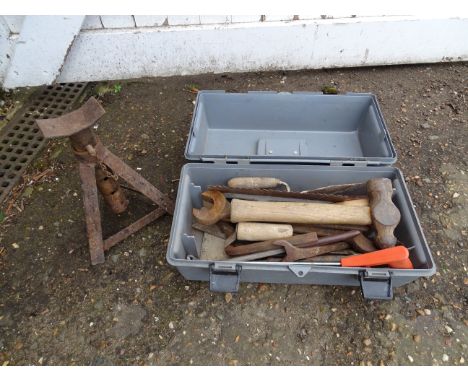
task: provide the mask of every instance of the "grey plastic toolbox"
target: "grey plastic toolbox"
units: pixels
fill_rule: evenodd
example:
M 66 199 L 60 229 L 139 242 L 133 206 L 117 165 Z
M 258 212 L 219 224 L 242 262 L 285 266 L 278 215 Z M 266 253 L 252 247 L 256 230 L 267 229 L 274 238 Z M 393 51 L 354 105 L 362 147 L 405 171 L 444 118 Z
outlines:
M 428 277 L 435 273 L 435 265 L 421 228 L 401 172 L 390 165 L 396 162 L 396 154 L 375 97 L 371 94 L 326 95 L 308 92 L 292 93 L 262 92 L 228 93 L 221 91 L 200 91 L 197 98 L 185 154 L 186 158 L 197 162 L 187 164 L 182 168 L 170 239 L 166 258 L 186 279 L 209 281 L 211 291 L 236 292 L 241 282 L 312 284 L 361 286 L 364 298 L 389 299 L 393 297 L 393 289 L 423 276 Z M 415 247 L 409 253 L 415 269 L 405 270 L 386 268 L 349 268 L 326 266 L 315 266 L 307 263 L 218 261 L 198 260 L 203 235 L 192 229 L 192 207 L 201 208 L 202 202 L 200 194 L 210 185 L 223 185 L 231 178 L 240 176 L 263 176 L 280 178 L 296 190 L 310 189 L 333 184 L 363 182 L 375 177 L 386 177 L 393 181 L 395 203 L 400 210 L 402 218 L 395 232 L 398 239 L 408 247 Z

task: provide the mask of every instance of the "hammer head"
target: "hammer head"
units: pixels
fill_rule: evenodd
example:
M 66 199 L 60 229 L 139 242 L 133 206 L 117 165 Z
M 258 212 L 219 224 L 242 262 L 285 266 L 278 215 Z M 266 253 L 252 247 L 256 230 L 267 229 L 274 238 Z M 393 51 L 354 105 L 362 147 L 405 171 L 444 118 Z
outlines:
M 392 200 L 393 187 L 391 179 L 383 178 L 375 178 L 368 181 L 367 184 L 368 191 L 371 210 L 371 215 L 373 224 L 377 232 L 376 243 L 378 247 L 383 249 L 392 247 L 396 245 L 397 241 L 396 237 L 394 235 L 394 231 L 400 221 L 401 217 L 400 212 Z
M 92 96 L 88 101 L 79 108 L 71 112 L 56 118 L 48 119 L 37 119 L 36 123 L 46 139 L 47 138 L 70 136 L 82 130 L 92 127 L 105 113 L 105 111 L 98 101 Z

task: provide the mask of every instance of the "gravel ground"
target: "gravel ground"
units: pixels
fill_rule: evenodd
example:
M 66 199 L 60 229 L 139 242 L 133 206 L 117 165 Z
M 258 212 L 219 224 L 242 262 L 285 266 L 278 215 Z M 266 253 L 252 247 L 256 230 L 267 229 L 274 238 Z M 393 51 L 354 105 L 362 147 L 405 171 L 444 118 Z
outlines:
M 363 301 L 358 288 L 318 286 L 243 284 L 237 295 L 210 294 L 206 283 L 185 281 L 164 259 L 171 223 L 167 216 L 110 250 L 105 264 L 93 267 L 89 263 L 80 186 L 74 159 L 65 140 L 52 141 L 30 169 L 27 178 L 33 182 L 22 188 L 22 195 L 2 207 L 7 213 L 0 230 L 0 363 L 14 365 L 124 365 L 156 364 L 263 365 L 432 365 L 457 365 L 466 363 L 467 353 L 467 184 L 467 89 L 468 67 L 466 63 L 449 64 L 311 71 L 208 75 L 149 79 L 110 84 L 108 92 L 99 91 L 107 113 L 102 119 L 97 131 L 103 142 L 162 190 L 175 197 L 195 96 L 192 89 L 319 91 L 325 85 L 334 85 L 342 92 L 371 92 L 377 95 L 399 156 L 398 165 L 403 171 L 424 230 L 438 267 L 437 275 L 396 289 L 393 301 Z M 131 210 L 118 219 L 104 210 L 104 233 L 109 234 L 150 210 L 151 206 L 138 196 L 131 196 Z

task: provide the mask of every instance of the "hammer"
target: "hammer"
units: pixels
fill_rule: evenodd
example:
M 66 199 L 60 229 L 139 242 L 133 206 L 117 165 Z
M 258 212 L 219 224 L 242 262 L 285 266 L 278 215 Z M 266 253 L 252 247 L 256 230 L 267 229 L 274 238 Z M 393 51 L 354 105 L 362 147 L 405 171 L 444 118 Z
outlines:
M 232 223 L 245 222 L 269 222 L 315 224 L 344 224 L 373 225 L 377 232 L 376 244 L 381 249 L 395 246 L 397 240 L 393 233 L 401 218 L 398 208 L 392 202 L 392 183 L 390 179 L 384 178 L 375 178 L 367 181 L 367 188 L 369 199 L 369 206 L 355 206 L 332 204 L 323 204 L 292 202 L 274 202 L 252 201 L 233 199 L 231 203 L 231 210 L 230 217 Z

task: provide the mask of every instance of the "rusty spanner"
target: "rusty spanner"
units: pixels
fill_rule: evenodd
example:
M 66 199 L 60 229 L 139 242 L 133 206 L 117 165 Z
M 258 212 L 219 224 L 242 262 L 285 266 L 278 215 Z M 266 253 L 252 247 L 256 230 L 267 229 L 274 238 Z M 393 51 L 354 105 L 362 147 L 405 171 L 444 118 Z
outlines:
M 216 224 L 217 222 L 221 220 L 229 217 L 230 213 L 230 204 L 221 192 L 212 190 L 214 191 L 206 191 L 202 193 L 203 199 L 213 203 L 210 207 L 205 206 L 200 209 L 193 208 L 192 212 L 194 216 L 201 224 L 208 225 Z
M 275 242 L 275 244 L 284 246 L 286 252 L 286 256 L 282 260 L 282 262 L 293 262 L 314 257 L 334 251 L 341 250 L 349 248 L 349 244 L 342 242 L 326 245 L 316 247 L 304 248 L 298 248 L 287 242 L 287 241 L 280 240 Z
M 282 261 L 285 262 L 292 262 L 310 258 L 334 251 L 337 251 L 349 248 L 348 243 L 342 242 L 356 236 L 361 232 L 357 231 L 349 231 L 344 233 L 319 239 L 306 248 L 298 248 L 284 240 L 279 240 L 274 242 L 275 245 L 280 245 L 285 248 L 286 254 Z

